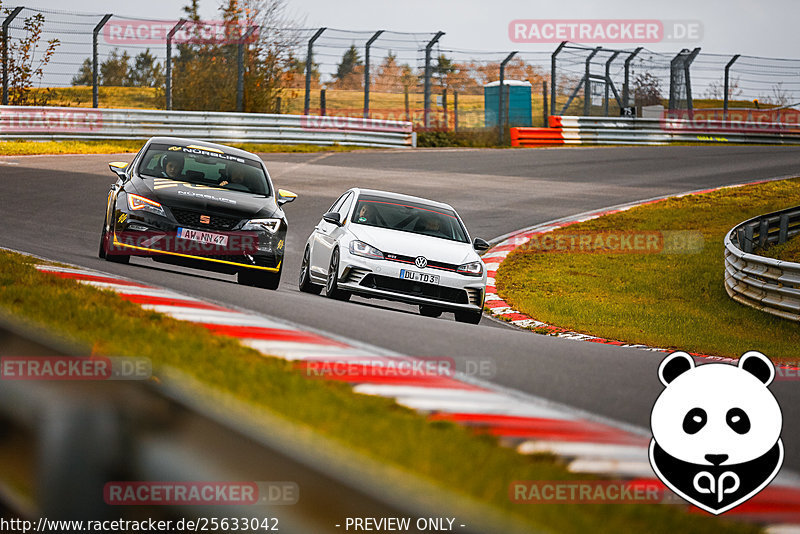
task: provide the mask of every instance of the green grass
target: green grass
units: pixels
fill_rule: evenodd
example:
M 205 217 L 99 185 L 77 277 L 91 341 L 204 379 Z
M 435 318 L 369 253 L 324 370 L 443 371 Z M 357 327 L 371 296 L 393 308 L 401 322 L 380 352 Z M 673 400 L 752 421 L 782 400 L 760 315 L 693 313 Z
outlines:
M 128 355 L 151 358 L 157 376 L 162 365 L 178 369 L 211 387 L 311 429 L 371 457 L 420 476 L 463 495 L 473 497 L 530 524 L 533 528 L 556 532 L 711 532 L 755 532 L 755 526 L 732 523 L 720 518 L 685 513 L 681 507 L 661 505 L 522 505 L 509 502 L 508 485 L 515 480 L 569 480 L 592 478 L 570 473 L 551 456 L 523 456 L 498 445 L 497 440 L 450 423 L 436 423 L 387 399 L 355 394 L 347 384 L 310 379 L 288 362 L 263 356 L 230 338 L 214 336 L 201 327 L 147 311 L 111 293 L 36 271 L 31 257 L 0 251 L 0 310 L 51 330 L 71 340 L 92 347 L 93 354 Z M 113 318 L 114 329 L 109 329 L 109 318 Z
M 782 244 L 773 246 L 767 250 L 756 252 L 760 255 L 790 262 L 800 263 L 800 236 L 795 236 L 795 237 Z
M 726 233 L 738 223 L 757 215 L 797 205 L 800 198 L 800 178 L 671 199 L 571 226 L 560 233 L 639 230 L 693 230 L 702 234 L 704 245 L 699 253 L 685 254 L 537 253 L 520 249 L 509 255 L 496 274 L 498 291 L 511 306 L 537 319 L 560 327 L 622 341 L 731 357 L 737 357 L 748 350 L 760 350 L 775 360 L 796 361 L 800 335 L 796 324 L 739 304 L 729 298 L 724 288 L 723 240 Z
M 64 154 L 93 154 L 136 153 L 143 145 L 146 140 L 133 140 L 39 141 L 12 140 L 14 141 L 0 141 L 0 155 L 12 156 L 23 155 Z M 336 145 L 330 146 L 322 146 L 301 144 L 293 145 L 246 143 L 233 143 L 226 145 L 255 153 L 302 153 L 325 152 L 342 152 L 363 149 L 367 147 L 357 147 Z

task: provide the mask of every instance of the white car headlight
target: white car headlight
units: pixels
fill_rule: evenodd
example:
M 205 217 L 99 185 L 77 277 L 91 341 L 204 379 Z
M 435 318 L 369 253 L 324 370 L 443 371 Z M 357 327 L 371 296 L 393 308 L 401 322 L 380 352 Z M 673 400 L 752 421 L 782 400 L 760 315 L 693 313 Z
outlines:
M 250 219 L 242 228 L 243 231 L 266 231 L 272 234 L 277 232 L 281 224 L 281 219 L 277 218 L 267 218 L 263 219 Z
M 383 253 L 379 250 L 361 241 L 355 240 L 350 242 L 349 249 L 351 254 L 374 259 L 384 259 Z
M 457 272 L 463 274 L 470 276 L 482 276 L 483 272 L 483 262 L 479 260 L 479 261 L 472 262 L 460 265 L 457 269 Z
M 162 216 L 166 216 L 164 210 L 161 204 L 148 198 L 136 194 L 128 193 L 127 196 L 127 202 L 130 210 L 134 211 L 141 210 L 154 213 Z

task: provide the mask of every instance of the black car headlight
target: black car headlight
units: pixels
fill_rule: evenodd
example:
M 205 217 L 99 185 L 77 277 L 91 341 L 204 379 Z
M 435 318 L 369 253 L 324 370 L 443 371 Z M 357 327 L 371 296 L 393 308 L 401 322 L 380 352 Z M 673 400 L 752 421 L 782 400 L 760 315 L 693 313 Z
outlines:
M 472 276 L 483 276 L 483 262 L 479 260 L 461 265 L 457 268 L 457 272 L 465 275 Z
M 280 227 L 281 223 L 281 219 L 277 218 L 265 218 L 261 219 L 250 219 L 242 228 L 243 231 L 266 231 L 274 235 Z
M 374 259 L 384 259 L 384 254 L 379 250 L 362 241 L 354 240 L 350 242 L 349 249 L 350 253 L 354 255 Z
M 157 214 L 161 216 L 165 216 L 165 212 L 161 204 L 155 201 L 142 196 L 130 193 L 127 193 L 127 200 L 128 206 L 131 211 L 136 211 L 140 210 Z

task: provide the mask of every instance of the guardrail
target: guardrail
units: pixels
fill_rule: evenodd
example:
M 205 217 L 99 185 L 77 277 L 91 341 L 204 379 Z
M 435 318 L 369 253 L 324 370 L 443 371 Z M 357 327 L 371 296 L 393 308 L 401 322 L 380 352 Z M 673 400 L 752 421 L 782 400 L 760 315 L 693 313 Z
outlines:
M 752 251 L 769 245 L 783 243 L 800 233 L 800 206 L 759 216 L 741 223 L 732 229 L 725 237 L 725 288 L 731 298 L 741 303 L 768 313 L 794 321 L 800 322 L 800 263 L 777 260 L 756 255 Z
M 29 140 L 110 139 L 146 139 L 153 136 L 172 136 L 211 140 L 224 143 L 268 143 L 283 144 L 344 145 L 374 147 L 416 147 L 416 136 L 410 122 L 346 117 L 242 113 L 119 109 L 101 109 L 56 107 L 0 106 L 0 140 L 24 139 Z
M 715 144 L 734 143 L 757 144 L 800 144 L 800 124 L 771 122 L 772 123 L 731 120 L 673 118 L 669 116 L 658 118 L 621 118 L 566 116 L 549 116 L 549 128 L 531 128 L 521 127 L 511 128 L 511 146 L 529 147 L 567 145 L 663 145 L 673 143 L 702 143 Z

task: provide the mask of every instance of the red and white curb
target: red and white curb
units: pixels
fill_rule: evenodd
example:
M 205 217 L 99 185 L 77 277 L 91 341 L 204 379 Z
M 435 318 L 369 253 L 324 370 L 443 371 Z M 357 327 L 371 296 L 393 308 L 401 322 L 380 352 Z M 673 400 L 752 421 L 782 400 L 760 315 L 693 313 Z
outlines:
M 310 376 L 349 382 L 357 393 L 392 398 L 399 404 L 425 414 L 432 420 L 450 421 L 474 428 L 478 432 L 493 435 L 522 454 L 551 453 L 563 458 L 570 471 L 605 475 L 658 483 L 647 461 L 647 432 L 626 428 L 567 407 L 454 373 L 408 373 L 409 365 L 427 363 L 420 359 L 389 353 L 383 350 L 310 330 L 264 315 L 237 310 L 165 289 L 94 270 L 41 264 L 36 267 L 40 271 L 115 292 L 122 298 L 171 317 L 203 326 L 215 334 L 230 336 L 267 356 L 275 356 L 297 362 Z M 800 484 L 787 475 L 749 502 L 730 512 L 750 521 L 774 525 L 800 524 Z M 347 365 L 347 373 L 325 372 L 332 363 Z

